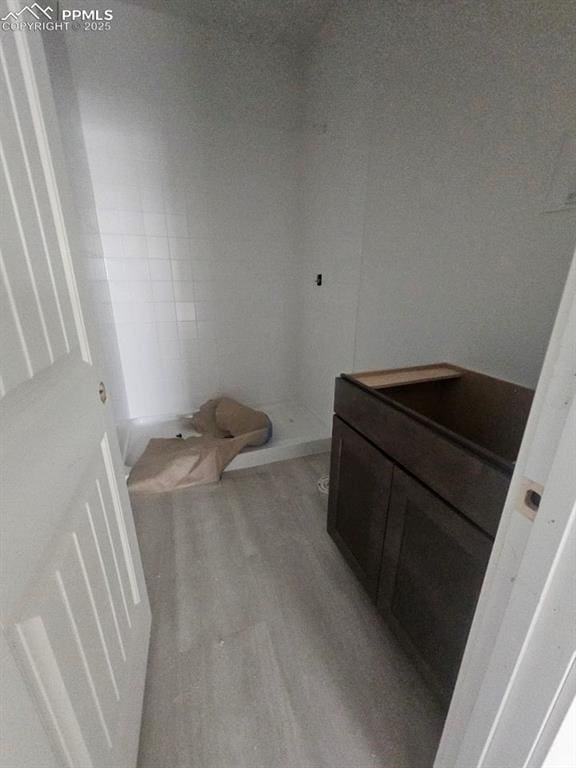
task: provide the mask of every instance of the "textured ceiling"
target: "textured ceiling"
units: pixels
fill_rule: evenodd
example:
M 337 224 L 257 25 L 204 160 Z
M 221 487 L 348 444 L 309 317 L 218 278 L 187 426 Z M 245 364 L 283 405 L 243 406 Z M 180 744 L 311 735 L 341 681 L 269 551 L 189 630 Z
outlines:
M 301 48 L 309 44 L 319 29 L 327 13 L 336 0 L 129 0 L 135 4 L 151 8 L 202 23 L 213 28 L 223 29 L 254 40 L 267 43 L 282 43 L 292 48 Z

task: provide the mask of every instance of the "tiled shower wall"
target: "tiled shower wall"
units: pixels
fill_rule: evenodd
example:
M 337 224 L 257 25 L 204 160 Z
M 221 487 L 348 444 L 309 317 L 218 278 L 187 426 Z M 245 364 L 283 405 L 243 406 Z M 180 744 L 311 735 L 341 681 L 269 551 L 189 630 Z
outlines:
M 85 137 L 97 209 L 96 227 L 100 233 L 131 417 L 187 412 L 209 397 L 224 392 L 250 403 L 274 402 L 293 396 L 294 379 L 296 150 L 297 98 L 292 55 L 281 50 L 270 51 L 131 5 L 115 3 L 113 30 L 102 35 L 74 37 L 69 43 L 79 96 Z

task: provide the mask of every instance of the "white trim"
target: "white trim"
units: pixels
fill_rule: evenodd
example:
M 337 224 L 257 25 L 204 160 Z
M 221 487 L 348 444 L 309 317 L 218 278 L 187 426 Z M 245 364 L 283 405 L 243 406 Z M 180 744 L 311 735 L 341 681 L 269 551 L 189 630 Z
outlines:
M 106 741 L 108 748 L 112 750 L 112 743 L 108 727 L 86 653 L 74 615 L 74 614 L 60 570 L 56 570 L 55 577 L 61 598 L 65 609 L 77 650 L 79 654 L 85 674 L 86 679 Z
M 113 537 L 104 500 L 100 482 L 97 478 L 96 485 L 99 497 L 100 506 L 106 529 L 118 583 L 127 623 L 130 629 L 132 624 L 121 574 L 118 561 Z M 122 637 L 119 630 L 119 636 L 123 658 L 126 659 Z
M 14 34 L 16 46 L 38 145 L 39 153 L 43 169 L 62 259 L 63 268 L 71 302 L 82 357 L 88 364 L 93 362 L 78 289 L 70 246 L 54 167 L 40 99 L 26 34 Z M 13 10 L 17 10 L 18 6 L 16 0 L 8 0 L 8 6 Z
M 44 313 L 39 293 L 33 268 L 27 240 L 24 230 L 12 181 L 4 149 L 3 143 L 0 138 L 0 160 L 2 164 L 12 208 L 18 231 L 30 282 L 35 301 L 38 314 L 50 362 L 53 363 L 55 359 Z
M 126 653 L 122 636 L 119 625 L 115 604 L 113 598 L 110 584 L 93 518 L 91 513 L 90 504 L 86 502 L 85 507 L 101 572 L 108 599 L 121 654 L 124 662 L 126 661 Z M 126 603 L 118 569 L 114 548 L 109 527 L 104 508 L 101 490 L 97 479 L 96 484 L 102 508 L 102 513 L 104 518 L 111 549 L 113 559 L 120 584 L 120 590 L 127 613 Z M 129 616 L 128 618 L 129 626 L 131 627 Z
M 24 138 L 17 106 L 9 76 L 6 60 L 2 46 L 0 44 L 0 62 L 3 69 L 14 119 L 16 126 L 27 175 L 39 228 L 54 297 L 67 353 L 70 353 L 70 344 L 64 318 L 49 250 L 45 231 L 35 186 L 30 165 L 29 157 Z
M 41 617 L 37 616 L 21 624 L 15 625 L 15 630 L 30 672 L 33 678 L 48 717 L 52 724 L 57 742 L 65 758 L 69 768 L 81 765 L 87 768 L 94 768 L 77 719 Z
M 116 476 L 110 445 L 108 434 L 106 432 L 101 442 L 101 451 L 113 505 L 115 512 L 116 520 L 126 567 L 128 574 L 134 604 L 138 605 L 141 600 L 134 564 L 124 517 L 123 507 L 118 488 L 118 482 Z
M 112 664 L 99 613 L 81 547 L 78 537 L 76 533 L 72 533 L 72 536 L 77 556 L 93 615 L 108 670 L 113 688 L 116 700 L 120 701 L 120 695 L 116 678 Z
M 0 273 L 7 293 L 11 311 L 21 346 L 30 380 L 34 377 L 34 372 L 28 347 L 25 337 L 16 303 L 12 289 L 9 277 L 4 260 L 1 248 L 0 249 Z

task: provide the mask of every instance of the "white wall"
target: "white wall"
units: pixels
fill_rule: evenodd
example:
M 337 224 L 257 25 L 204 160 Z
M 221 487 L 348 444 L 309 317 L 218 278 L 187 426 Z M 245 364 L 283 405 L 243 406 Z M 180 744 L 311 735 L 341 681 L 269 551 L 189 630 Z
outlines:
M 573 249 L 576 226 L 574 213 L 541 214 L 563 133 L 576 130 L 576 50 L 573 45 L 576 4 L 559 2 L 543 3 L 526 0 L 389 0 L 385 3 L 357 0 L 353 3 L 337 2 L 308 58 L 302 168 L 303 188 L 302 292 L 299 352 L 301 356 L 299 392 L 304 402 L 326 421 L 330 415 L 334 377 L 340 372 L 448 360 L 534 386 Z M 316 289 L 312 278 L 323 271 L 325 286 Z
M 131 417 L 190 411 L 208 397 L 223 392 L 254 404 L 283 400 L 294 393 L 294 303 L 297 93 L 292 56 L 279 48 L 272 50 L 237 41 L 232 37 L 128 4 L 113 3 L 114 19 L 111 32 L 68 36 L 92 178 Z

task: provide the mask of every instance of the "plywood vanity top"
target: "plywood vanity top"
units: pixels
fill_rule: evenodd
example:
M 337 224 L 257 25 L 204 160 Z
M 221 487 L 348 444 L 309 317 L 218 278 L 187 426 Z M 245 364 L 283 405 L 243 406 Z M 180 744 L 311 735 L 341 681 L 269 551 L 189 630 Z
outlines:
M 395 369 L 359 372 L 350 374 L 350 378 L 370 388 L 383 389 L 390 387 L 456 378 L 462 376 L 462 369 L 446 363 Z

